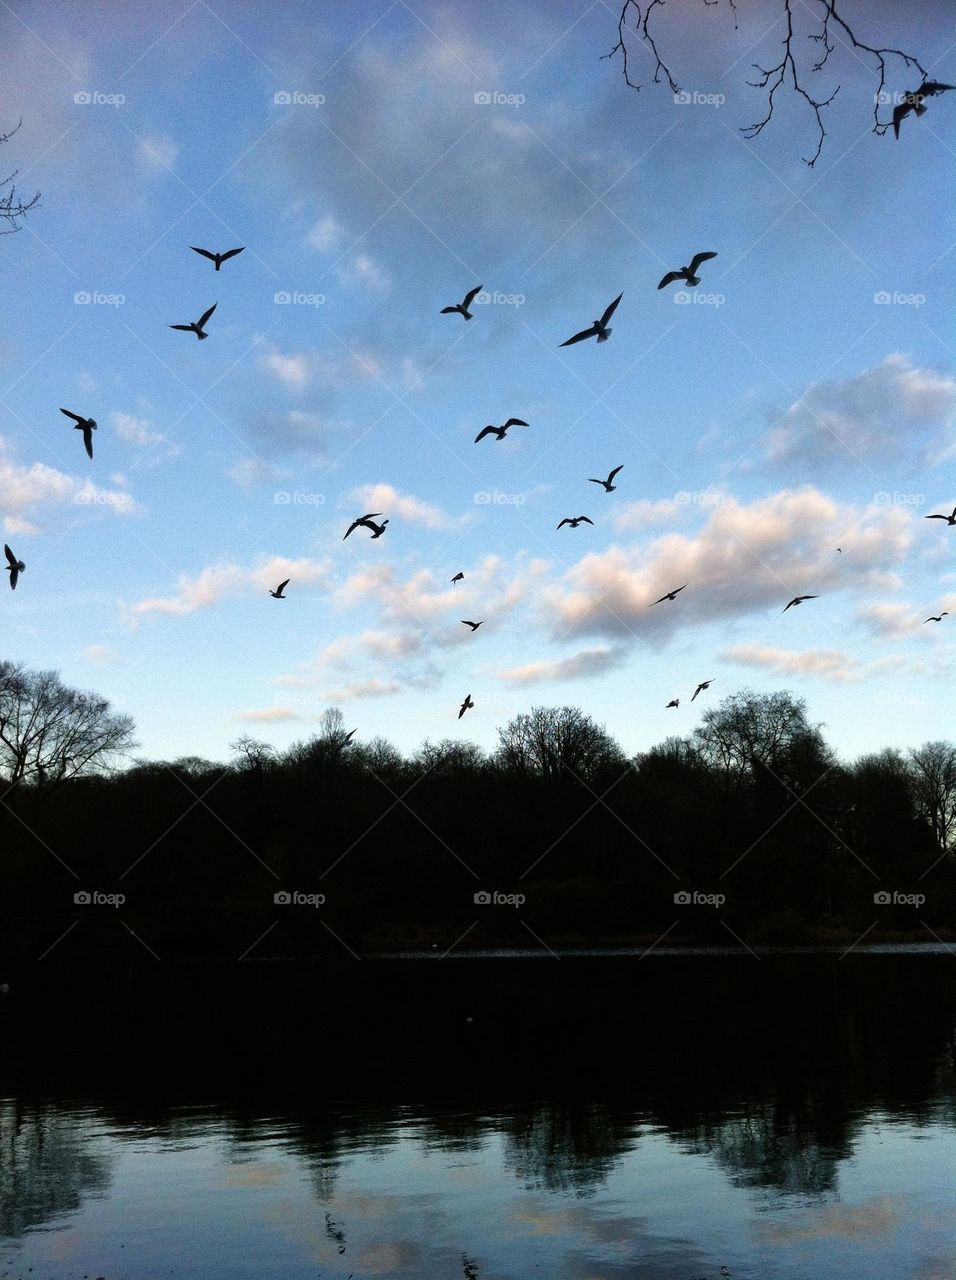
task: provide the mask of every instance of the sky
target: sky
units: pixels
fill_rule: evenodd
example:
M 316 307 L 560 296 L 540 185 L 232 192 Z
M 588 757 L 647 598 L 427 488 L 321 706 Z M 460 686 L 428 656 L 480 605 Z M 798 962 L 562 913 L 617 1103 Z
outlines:
M 402 749 L 461 735 L 491 750 L 501 724 L 536 705 L 579 705 L 632 753 L 695 728 L 706 705 L 739 689 L 792 690 L 843 757 L 947 735 L 953 722 L 956 530 L 924 516 L 956 505 L 956 355 L 953 322 L 956 93 L 935 97 L 894 136 L 873 133 L 874 62 L 838 36 L 821 72 L 816 4 L 796 4 L 794 50 L 802 83 L 829 105 L 821 155 L 812 110 L 784 86 L 762 133 L 745 134 L 766 113 L 766 92 L 746 84 L 782 57 L 783 0 L 709 5 L 658 8 L 652 33 L 682 92 L 654 82 L 654 59 L 638 36 L 628 35 L 631 89 L 622 78 L 615 7 L 597 0 L 249 4 L 242 0 L 161 0 L 148 6 L 9 2 L 0 11 L 5 54 L 0 132 L 23 125 L 0 149 L 0 168 L 41 203 L 0 246 L 7 321 L 0 338 L 0 524 L 26 571 L 0 598 L 2 656 L 101 693 L 136 721 L 139 756 L 226 759 L 241 733 L 284 747 L 315 732 L 326 708 L 339 705 L 360 740 L 383 734 Z M 842 5 L 860 40 L 914 52 L 933 78 L 956 83 L 956 49 L 945 3 Z M 559 347 L 623 292 L 608 342 Z M 701 250 L 715 251 L 696 290 L 656 283 Z M 97 420 L 92 462 L 61 406 Z M 217 303 L 206 342 L 170 329 Z M 382 538 L 344 531 L 367 511 L 389 518 Z M 889 59 L 887 90 L 915 89 L 921 76 Z M 219 273 L 189 247 L 242 247 Z M 481 284 L 471 321 L 439 312 Z M 531 424 L 474 444 L 479 429 L 512 416 Z M 622 465 L 613 494 L 588 481 Z M 557 529 L 560 519 L 584 514 L 595 523 Z M 819 597 L 783 613 L 797 593 Z M 288 576 L 286 601 L 267 593 Z M 651 603 L 686 582 L 674 602 Z

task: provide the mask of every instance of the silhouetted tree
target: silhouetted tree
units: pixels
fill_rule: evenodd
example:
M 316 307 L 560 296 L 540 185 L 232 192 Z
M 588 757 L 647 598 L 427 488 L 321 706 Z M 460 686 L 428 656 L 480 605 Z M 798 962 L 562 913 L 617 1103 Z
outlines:
M 552 779 L 591 781 L 610 768 L 624 766 L 625 758 L 619 747 L 605 730 L 579 709 L 565 706 L 558 708 L 537 707 L 512 719 L 499 733 L 498 759 L 505 768 L 517 774 Z
M 30 200 L 25 202 L 18 196 L 15 182 L 19 170 L 15 170 L 5 178 L 0 179 L 0 221 L 6 223 L 6 227 L 0 234 L 12 234 L 20 229 L 19 220 L 38 205 L 41 193 L 36 193 Z M 9 133 L 0 135 L 0 145 L 7 142 L 19 129 L 22 123 L 22 118 Z
M 910 771 L 917 812 L 930 824 L 940 852 L 952 852 L 956 841 L 956 745 L 942 741 L 932 741 L 910 752 Z

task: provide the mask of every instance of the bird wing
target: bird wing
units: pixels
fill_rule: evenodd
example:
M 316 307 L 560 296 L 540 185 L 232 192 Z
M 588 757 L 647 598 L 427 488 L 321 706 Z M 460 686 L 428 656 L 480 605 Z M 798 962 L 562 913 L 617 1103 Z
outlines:
M 492 426 L 485 426 L 476 437 L 474 442 L 476 443 L 480 442 L 483 438 L 490 434 L 497 434 L 496 429 Z
M 530 425 L 523 420 L 513 418 L 509 418 L 507 422 L 503 425 L 505 429 L 515 425 L 528 426 Z
M 191 249 L 199 254 L 212 261 L 215 261 L 215 254 L 204 249 L 193 246 L 190 246 Z
M 677 280 L 683 278 L 683 273 L 679 271 L 670 271 L 661 280 L 658 286 L 658 290 L 662 289 Z
M 620 293 L 617 297 L 607 308 L 602 317 L 601 325 L 607 325 L 614 313 L 624 293 Z
M 608 482 L 613 482 L 615 477 L 623 468 L 624 463 L 616 467 L 609 473 L 608 478 Z
M 466 310 L 468 308 L 478 294 L 480 293 L 483 286 L 479 285 L 466 294 L 463 300 L 463 305 Z
M 380 517 L 383 513 L 367 513 L 358 519 L 355 523 L 361 523 L 367 521 L 371 519 Z
M 474 628 L 476 624 L 469 620 L 461 620 L 463 625 L 467 625 Z
M 674 595 L 675 595 L 684 589 L 689 584 L 684 584 L 681 588 L 675 589 L 675 591 L 669 594 Z
M 931 81 L 923 84 L 918 92 L 924 96 L 934 96 L 938 94 L 949 90 L 953 90 L 956 86 L 951 85 L 940 82 Z
M 560 529 L 563 525 L 572 523 L 569 518 L 564 518 L 559 524 L 556 528 Z
M 93 457 L 93 453 L 92 432 L 90 428 L 84 426 L 83 433 L 83 438 L 86 451 L 91 460 Z
M 911 104 L 905 102 L 897 105 L 894 109 L 892 119 L 894 134 L 897 139 L 899 138 L 900 121 L 908 114 L 911 109 Z
M 71 419 L 78 424 L 82 423 L 84 419 L 71 411 L 61 408 L 60 412 Z
M 796 598 L 791 600 L 782 612 L 785 612 L 792 606 L 798 602 Z
M 10 548 L 7 544 L 4 544 L 4 552 L 11 569 L 18 569 L 18 561 Z
M 199 329 L 203 328 L 216 309 L 217 305 L 215 302 L 200 318 L 198 324 Z
M 223 262 L 239 254 L 244 251 L 245 245 L 228 251 L 220 255 L 220 261 Z
M 449 314 L 458 312 L 458 306 L 447 306 L 440 309 L 440 314 Z
M 820 597 L 816 595 L 806 595 L 800 598 L 801 601 L 817 598 Z
M 695 255 L 689 265 L 690 273 L 694 275 L 702 262 L 715 258 L 718 254 L 715 252 L 702 252 Z
M 936 518 L 941 519 L 948 520 L 947 516 L 940 514 L 932 514 L 924 517 L 925 518 Z
M 291 579 L 287 579 L 280 583 L 276 591 L 281 594 Z
M 359 525 L 360 521 L 353 521 L 343 538 L 344 541 L 354 530 Z
M 192 331 L 192 325 L 177 324 L 175 325 L 168 325 L 171 329 L 183 331 Z
M 593 526 L 593 521 L 589 517 L 585 516 L 580 516 L 576 518 L 580 522 L 586 522 Z
M 593 325 L 588 328 L 578 333 L 560 345 L 562 347 L 574 344 L 594 336 L 599 332 L 597 326 Z

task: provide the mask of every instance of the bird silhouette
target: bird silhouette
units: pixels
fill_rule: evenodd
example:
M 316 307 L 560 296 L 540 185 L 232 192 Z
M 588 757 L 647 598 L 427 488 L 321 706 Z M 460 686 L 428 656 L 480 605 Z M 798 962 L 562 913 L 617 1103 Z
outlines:
M 695 287 L 700 283 L 700 279 L 696 274 L 702 262 L 712 259 L 719 255 L 715 252 L 702 252 L 695 255 L 689 264 L 675 271 L 671 271 L 664 276 L 657 287 L 659 291 L 677 280 L 682 280 L 690 287 Z
M 472 630 L 472 632 L 476 631 L 483 623 L 483 620 L 476 622 L 468 620 L 461 620 L 462 624 L 469 626 Z
M 795 597 L 787 604 L 782 612 L 786 612 L 791 607 L 796 606 L 809 599 L 820 598 L 816 595 L 804 595 Z
M 195 246 L 190 246 L 196 253 L 214 262 L 216 271 L 219 271 L 222 263 L 244 251 L 244 246 L 221 253 L 218 252 L 214 253 Z
M 475 705 L 469 693 L 461 706 L 458 715 L 460 720 L 467 710 L 474 708 Z
M 613 315 L 623 295 L 622 292 L 607 308 L 601 318 L 592 322 L 590 327 L 576 334 L 564 342 L 559 346 L 563 347 L 574 344 L 595 336 L 599 343 L 607 340 L 612 331 L 607 325 Z
M 186 331 L 195 333 L 198 339 L 203 340 L 209 336 L 204 330 L 206 324 L 218 306 L 214 303 L 200 318 L 198 321 L 188 324 L 173 325 L 167 326 L 172 329 L 182 331 Z
M 269 594 L 276 599 L 284 599 L 288 598 L 282 594 L 291 579 L 286 579 L 278 585 L 277 590 L 270 590 Z
M 651 603 L 650 607 L 665 601 L 673 601 L 678 593 L 684 589 L 689 584 L 684 584 L 682 587 L 678 588 L 671 592 L 667 593 L 654 602 Z
M 941 615 L 936 616 L 932 616 L 926 619 L 924 623 L 933 622 L 941 622 L 942 618 L 948 615 L 947 611 L 942 611 Z
M 956 88 L 955 86 L 933 81 L 925 81 L 916 91 L 907 92 L 904 96 L 903 101 L 894 108 L 892 119 L 894 134 L 898 141 L 900 125 L 902 121 L 911 111 L 920 116 L 925 113 L 924 99 Z
M 89 458 L 93 458 L 92 432 L 98 428 L 95 420 L 91 418 L 85 418 L 61 407 L 60 411 L 76 423 L 74 429 L 82 431 L 84 445 Z
M 613 483 L 614 478 L 623 468 L 623 464 L 611 470 L 606 480 L 589 478 L 589 482 L 596 483 L 602 485 L 607 493 L 614 491 L 616 487 Z
M 573 528 L 576 528 L 581 522 L 585 522 L 593 526 L 593 521 L 588 517 L 583 515 L 573 518 L 564 518 L 557 527 L 559 530 L 563 525 L 568 525 Z
M 8 564 L 8 571 L 10 574 L 10 585 L 11 589 L 15 589 L 17 584 L 19 574 L 25 571 L 26 566 L 22 560 L 18 560 L 8 545 L 4 544 L 4 551 Z
M 692 696 L 691 701 L 695 700 L 699 693 L 706 690 L 713 683 L 713 679 L 708 680 L 698 684 L 693 695 Z
M 474 318 L 468 309 L 476 297 L 480 292 L 483 286 L 479 285 L 467 293 L 462 302 L 454 305 L 445 307 L 441 309 L 440 314 L 452 314 L 456 313 L 461 314 L 466 321 Z
M 953 511 L 950 515 L 940 514 L 934 514 L 928 515 L 923 518 L 941 519 L 946 521 L 949 526 L 956 526 L 956 507 L 954 507 Z
M 450 580 L 452 584 L 456 584 L 459 581 L 464 579 L 464 575 L 463 572 L 459 572 Z
M 499 427 L 489 425 L 483 428 L 476 437 L 474 443 L 477 443 L 490 434 L 494 434 L 497 440 L 504 439 L 509 428 L 513 426 L 521 426 L 526 427 L 531 424 L 515 418 L 509 418 L 506 423 Z
M 344 541 L 357 527 L 365 527 L 372 531 L 372 536 L 370 540 L 374 540 L 382 535 L 389 521 L 388 519 L 383 520 L 380 526 L 374 523 L 374 518 L 379 516 L 383 513 L 370 513 L 353 521 L 343 538 Z
M 672 700 L 666 705 L 666 709 L 673 707 L 675 708 L 679 708 L 679 698 L 677 698 Z

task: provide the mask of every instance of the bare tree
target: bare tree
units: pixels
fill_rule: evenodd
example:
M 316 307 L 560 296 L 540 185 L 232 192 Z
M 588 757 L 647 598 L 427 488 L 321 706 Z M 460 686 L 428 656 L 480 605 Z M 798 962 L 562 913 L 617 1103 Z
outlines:
M 910 774 L 917 811 L 930 824 L 941 852 L 952 852 L 956 846 L 956 747 L 951 743 L 937 740 L 910 751 Z
M 806 704 L 785 691 L 761 695 L 743 689 L 704 711 L 701 723 L 693 733 L 693 743 L 701 758 L 728 790 L 739 790 L 765 768 L 782 780 L 797 781 L 796 775 L 819 774 L 829 767 L 830 758 L 818 728 L 809 724 L 806 715 Z
M 803 100 L 812 114 L 817 132 L 817 146 L 812 156 L 803 159 L 812 168 L 821 153 L 826 134 L 822 112 L 833 103 L 840 89 L 839 83 L 826 96 L 815 96 L 808 87 L 810 77 L 823 71 L 838 41 L 861 61 L 865 59 L 872 65 L 877 82 L 873 102 L 873 131 L 882 137 L 891 126 L 893 117 L 881 118 L 880 107 L 901 99 L 887 92 L 887 76 L 891 58 L 903 72 L 918 71 L 925 82 L 928 71 L 915 55 L 893 47 L 871 44 L 859 39 L 837 8 L 837 0 L 801 0 L 799 9 L 808 13 L 817 25 L 805 35 L 816 47 L 813 55 L 801 60 L 795 41 L 794 0 L 780 0 L 786 24 L 782 58 L 771 67 L 752 64 L 759 78 L 747 82 L 751 87 L 766 91 L 766 109 L 764 117 L 740 129 L 746 138 L 756 138 L 771 120 L 778 90 L 790 91 Z M 654 10 L 665 8 L 665 0 L 623 0 L 618 22 L 618 40 L 606 58 L 621 54 L 625 81 L 631 87 L 639 90 L 641 86 L 630 78 L 628 37 L 642 40 L 655 60 L 653 83 L 665 81 L 674 96 L 681 92 L 680 84 L 660 51 L 650 20 Z M 728 0 L 727 4 L 737 29 L 737 8 L 735 0 Z M 706 8 L 718 8 L 722 0 L 701 0 Z
M 578 708 L 568 707 L 555 708 L 537 707 L 512 719 L 499 733 L 498 761 L 506 768 L 519 774 L 536 775 L 544 778 L 589 781 L 609 767 L 624 764 L 623 753 L 607 732 Z
M 228 745 L 231 750 L 236 753 L 236 768 L 261 774 L 275 759 L 274 749 L 268 744 L 247 735 L 243 735 Z
M 106 772 L 135 745 L 133 718 L 113 712 L 107 699 L 93 693 L 82 693 L 64 686 L 56 672 L 32 672 L 20 665 L 0 662 L 0 765 L 11 787 L 23 782 L 39 789 L 54 787 L 81 775 Z
M 20 229 L 18 221 L 38 205 L 41 193 L 37 193 L 25 203 L 17 193 L 16 180 L 19 171 L 15 170 L 5 178 L 0 179 L 0 220 L 7 224 L 5 229 L 0 230 L 0 234 L 12 234 Z M 19 129 L 22 123 L 22 118 L 8 134 L 0 134 L 0 145 L 7 142 Z

